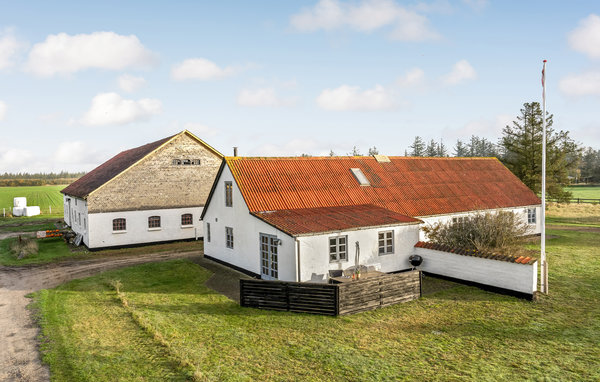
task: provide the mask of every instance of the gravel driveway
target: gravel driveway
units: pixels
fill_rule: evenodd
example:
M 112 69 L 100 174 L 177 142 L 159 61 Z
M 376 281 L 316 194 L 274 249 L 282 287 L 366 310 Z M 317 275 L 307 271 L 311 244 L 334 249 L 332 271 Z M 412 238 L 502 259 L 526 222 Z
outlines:
M 0 267 L 0 381 L 49 381 L 49 372 L 47 366 L 42 365 L 38 351 L 37 336 L 39 331 L 26 307 L 32 301 L 24 296 L 40 289 L 52 288 L 70 280 L 90 276 L 107 270 L 145 263 L 184 258 L 192 258 L 200 264 L 207 261 L 201 258 L 201 252 L 189 252 L 185 253 L 160 253 L 117 258 L 110 258 L 74 261 L 33 267 Z M 227 284 L 234 285 L 235 279 Z M 230 285 L 227 289 L 232 290 Z

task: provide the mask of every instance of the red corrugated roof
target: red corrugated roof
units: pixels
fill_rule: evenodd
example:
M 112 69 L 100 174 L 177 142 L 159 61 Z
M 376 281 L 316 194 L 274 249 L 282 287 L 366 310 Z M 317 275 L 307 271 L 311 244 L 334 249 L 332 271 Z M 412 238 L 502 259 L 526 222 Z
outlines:
M 465 256 L 470 256 L 494 260 L 524 264 L 532 264 L 537 261 L 537 258 L 526 256 L 505 255 L 496 253 L 483 251 L 460 248 L 454 248 L 447 246 L 430 242 L 418 241 L 414 247 L 428 249 Z
M 405 223 L 419 223 L 420 220 L 400 214 L 394 212 L 383 208 L 372 205 L 352 205 L 348 206 L 294 209 L 260 212 L 252 212 L 253 215 L 284 232 L 293 236 L 310 233 L 316 233 L 345 230 L 362 227 L 370 227 L 381 226 Z
M 378 162 L 374 157 L 313 157 L 267 158 L 225 157 L 226 161 L 251 212 L 372 204 L 404 215 L 416 217 L 484 209 L 537 205 L 541 203 L 539 198 L 501 163 L 495 158 L 436 158 L 390 157 L 390 162 Z M 370 182 L 371 186 L 361 186 L 351 172 L 350 168 L 360 168 Z

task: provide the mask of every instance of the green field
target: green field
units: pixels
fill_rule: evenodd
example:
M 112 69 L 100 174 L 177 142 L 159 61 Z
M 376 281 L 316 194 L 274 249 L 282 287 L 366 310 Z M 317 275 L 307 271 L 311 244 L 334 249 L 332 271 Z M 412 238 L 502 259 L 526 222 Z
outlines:
M 61 216 L 63 215 L 63 198 L 60 192 L 66 186 L 62 185 L 53 185 L 49 186 L 35 186 L 13 187 L 0 187 L 0 213 L 2 213 L 2 208 L 6 208 L 7 213 L 13 206 L 13 199 L 16 197 L 27 197 L 27 205 L 32 206 L 39 206 L 43 215 L 49 214 L 49 207 L 52 206 L 52 215 Z
M 566 190 L 572 192 L 574 198 L 599 199 L 600 199 L 600 186 L 570 186 L 565 188 Z
M 42 329 L 43 361 L 49 364 L 53 380 L 206 380 L 267 381 L 307 380 L 311 381 L 456 380 L 488 381 L 501 380 L 599 380 L 600 306 L 600 258 L 597 253 L 600 232 L 586 226 L 580 230 L 550 228 L 547 249 L 550 264 L 549 295 L 532 302 L 458 285 L 430 294 L 418 300 L 364 313 L 337 318 L 244 308 L 203 285 L 212 273 L 187 260 L 150 264 L 108 272 L 90 278 L 72 281 L 57 288 L 38 292 L 35 299 Z M 563 223 L 578 224 L 563 213 L 555 212 L 554 217 Z M 424 283 L 433 282 L 426 277 Z

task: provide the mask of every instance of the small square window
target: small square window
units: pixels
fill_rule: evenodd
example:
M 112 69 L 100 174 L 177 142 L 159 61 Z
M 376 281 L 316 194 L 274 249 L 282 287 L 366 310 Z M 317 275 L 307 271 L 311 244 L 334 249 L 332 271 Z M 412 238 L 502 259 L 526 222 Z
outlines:
M 116 218 L 118 219 L 113 219 L 112 223 L 113 225 L 113 231 L 125 231 L 126 229 L 126 219 L 122 218 Z
M 189 214 L 182 214 L 181 217 L 181 225 L 184 226 L 189 225 L 193 225 L 193 215 L 188 213 Z
M 160 216 L 152 216 L 148 218 L 148 228 L 160 228 L 161 226 L 161 220 Z
M 347 240 L 347 236 L 340 236 L 336 237 L 329 237 L 329 248 L 330 262 L 343 261 L 347 260 L 347 249 L 346 244 Z
M 172 164 L 175 165 L 181 165 L 182 163 L 183 162 L 179 159 L 173 159 Z

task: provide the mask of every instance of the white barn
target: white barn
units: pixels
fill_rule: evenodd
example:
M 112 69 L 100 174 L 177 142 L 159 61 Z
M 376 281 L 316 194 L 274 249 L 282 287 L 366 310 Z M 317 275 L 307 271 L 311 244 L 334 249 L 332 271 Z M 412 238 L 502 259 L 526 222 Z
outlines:
M 424 238 L 420 228 L 424 224 L 463 218 L 473 212 L 506 210 L 514 212 L 529 224 L 531 234 L 539 233 L 540 199 L 495 158 L 421 158 L 376 156 L 372 157 L 323 157 L 263 158 L 225 157 L 219 171 L 203 212 L 205 256 L 265 279 L 277 279 L 287 281 L 327 281 L 330 270 L 345 269 L 355 264 L 358 248 L 360 264 L 385 272 L 395 272 L 410 268 L 408 258 L 418 250 L 415 246 Z
M 64 221 L 77 233 L 82 235 L 83 243 L 89 248 L 99 248 L 190 239 L 204 236 L 200 217 L 206 200 L 222 160 L 222 154 L 188 131 L 183 132 L 139 147 L 124 151 L 102 164 L 62 190 L 64 201 Z

